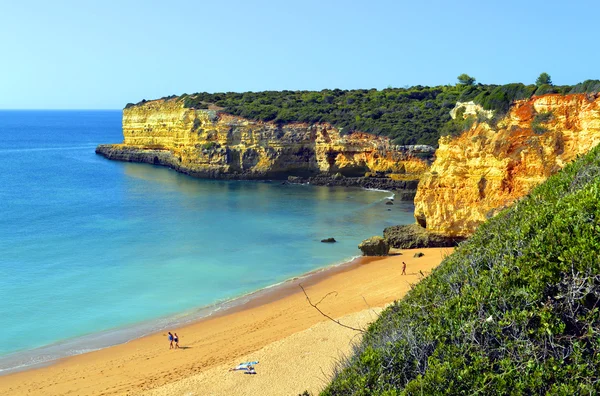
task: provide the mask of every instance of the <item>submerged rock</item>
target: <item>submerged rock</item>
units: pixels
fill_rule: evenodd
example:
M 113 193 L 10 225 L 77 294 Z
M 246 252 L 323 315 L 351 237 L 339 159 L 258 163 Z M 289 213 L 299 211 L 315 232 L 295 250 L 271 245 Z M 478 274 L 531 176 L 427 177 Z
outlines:
M 378 236 L 374 236 L 367 239 L 360 243 L 358 247 L 362 252 L 364 256 L 383 256 L 388 255 L 390 247 L 387 241 L 382 237 Z
M 393 205 L 393 203 L 390 199 L 390 201 L 386 201 L 386 203 L 384 204 L 389 205 Z
M 383 230 L 384 237 L 391 247 L 403 249 L 421 248 L 434 247 L 453 247 L 466 238 L 462 237 L 448 237 L 428 231 L 417 224 L 412 224 L 410 225 L 401 225 L 388 227 Z
M 334 239 L 336 238 L 331 237 L 330 238 L 326 238 L 321 240 L 322 243 L 333 243 L 338 242 Z

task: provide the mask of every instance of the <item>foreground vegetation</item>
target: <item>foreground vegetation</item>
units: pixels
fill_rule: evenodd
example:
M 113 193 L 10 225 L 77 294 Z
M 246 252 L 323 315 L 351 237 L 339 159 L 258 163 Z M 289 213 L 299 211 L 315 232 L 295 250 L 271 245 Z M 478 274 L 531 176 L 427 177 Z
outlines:
M 475 79 L 465 74 L 458 77 L 459 84 L 433 87 L 417 86 L 409 88 L 364 89 L 358 90 L 284 91 L 205 93 L 167 97 L 183 100 L 185 106 L 201 109 L 213 105 L 222 108 L 224 112 L 256 120 L 271 121 L 283 124 L 293 122 L 328 122 L 346 132 L 361 131 L 390 137 L 395 144 L 425 144 L 436 146 L 440 135 L 458 134 L 468 125 L 462 122 L 452 122 L 449 113 L 458 101 L 464 102 L 472 100 L 489 110 L 495 110 L 497 118 L 502 117 L 513 101 L 547 93 L 599 92 L 600 80 L 589 80 L 575 86 L 553 86 L 549 75 L 543 72 L 535 85 L 514 84 L 500 85 L 475 84 Z
M 480 394 L 491 395 L 520 394 L 596 394 L 600 388 L 600 149 L 596 148 L 549 179 L 516 204 L 484 224 L 428 277 L 413 287 L 406 297 L 383 312 L 379 319 L 371 325 L 355 353 L 338 373 L 323 395 L 395 395 Z

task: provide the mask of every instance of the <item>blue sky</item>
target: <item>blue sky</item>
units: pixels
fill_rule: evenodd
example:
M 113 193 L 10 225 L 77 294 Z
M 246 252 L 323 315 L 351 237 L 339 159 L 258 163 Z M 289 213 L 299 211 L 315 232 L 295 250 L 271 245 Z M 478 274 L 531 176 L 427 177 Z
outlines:
M 0 108 L 96 109 L 121 108 L 127 103 L 169 95 L 203 91 L 318 90 L 326 88 L 378 88 L 423 85 L 455 84 L 457 74 L 468 73 L 484 83 L 534 82 L 541 71 L 548 71 L 556 84 L 573 84 L 592 77 L 600 80 L 597 17 L 600 11 L 600 1 L 510 1 L 311 1 L 176 1 L 59 1 L 0 1 Z

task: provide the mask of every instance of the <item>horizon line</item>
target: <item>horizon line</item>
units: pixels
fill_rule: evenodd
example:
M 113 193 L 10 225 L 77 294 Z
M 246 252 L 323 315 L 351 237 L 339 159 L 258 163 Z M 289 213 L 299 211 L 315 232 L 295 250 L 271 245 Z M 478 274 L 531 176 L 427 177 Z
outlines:
M 0 111 L 99 111 L 118 110 L 122 112 L 123 108 L 0 108 Z

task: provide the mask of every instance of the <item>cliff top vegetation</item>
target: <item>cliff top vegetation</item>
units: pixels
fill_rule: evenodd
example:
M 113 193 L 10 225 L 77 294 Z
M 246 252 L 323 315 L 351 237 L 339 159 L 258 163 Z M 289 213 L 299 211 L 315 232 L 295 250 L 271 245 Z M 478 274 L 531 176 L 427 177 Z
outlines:
M 460 123 L 452 122 L 449 112 L 457 102 L 474 101 L 489 110 L 495 110 L 498 118 L 507 112 L 511 103 L 516 100 L 549 93 L 576 93 L 600 91 L 600 80 L 590 80 L 574 86 L 553 86 L 548 73 L 544 73 L 537 79 L 545 83 L 537 85 L 525 85 L 520 83 L 501 85 L 475 84 L 475 78 L 462 73 L 458 78 L 458 84 L 432 87 L 420 86 L 401 88 L 341 90 L 337 89 L 317 91 L 281 91 L 209 93 L 174 95 L 163 98 L 182 100 L 185 107 L 205 109 L 212 105 L 227 113 L 255 120 L 270 121 L 283 124 L 293 122 L 327 122 L 339 128 L 344 132 L 360 131 L 390 137 L 395 144 L 425 144 L 436 146 L 440 135 L 459 133 L 465 126 Z M 135 105 L 129 103 L 126 108 Z
M 385 310 L 369 328 L 354 355 L 340 367 L 333 381 L 322 394 L 327 395 L 483 394 L 490 395 L 520 394 L 596 394 L 600 389 L 600 209 L 600 146 L 566 167 L 512 207 L 485 223 L 429 276 L 413 287 L 406 297 Z

